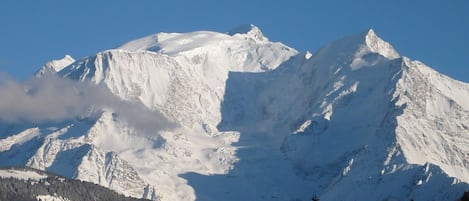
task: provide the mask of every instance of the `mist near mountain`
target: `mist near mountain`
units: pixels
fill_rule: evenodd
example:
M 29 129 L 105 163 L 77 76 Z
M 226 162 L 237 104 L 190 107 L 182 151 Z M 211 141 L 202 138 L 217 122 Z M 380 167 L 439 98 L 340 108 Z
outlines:
M 155 132 L 174 128 L 177 124 L 169 120 L 158 111 L 149 110 L 142 104 L 138 102 L 123 101 L 110 92 L 109 89 L 101 85 L 93 85 L 89 83 L 78 82 L 68 79 L 64 79 L 51 74 L 33 77 L 23 82 L 16 81 L 6 74 L 0 75 L 0 94 L 5 94 L 0 102 L 0 119 L 10 123 L 29 122 L 38 124 L 42 123 L 62 121 L 68 119 L 96 117 L 106 109 L 112 111 L 116 117 L 127 123 L 132 127 L 144 131 L 150 131 Z

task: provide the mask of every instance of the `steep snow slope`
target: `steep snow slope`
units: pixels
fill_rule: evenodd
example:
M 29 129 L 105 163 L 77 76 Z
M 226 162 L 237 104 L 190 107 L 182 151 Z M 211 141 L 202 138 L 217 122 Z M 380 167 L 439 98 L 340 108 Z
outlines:
M 310 80 L 320 81 L 304 90 L 310 90 L 311 97 L 296 99 L 310 101 L 318 105 L 313 105 L 300 102 L 297 110 L 289 110 L 287 114 L 295 111 L 293 117 L 301 117 L 290 127 L 298 128 L 285 142 L 282 147 L 290 160 L 294 163 L 298 173 L 318 183 L 316 187 L 325 200 L 335 200 L 345 198 L 353 200 L 360 199 L 382 200 L 389 199 L 403 200 L 413 198 L 426 200 L 453 199 L 455 194 L 468 186 L 457 184 L 462 180 L 467 182 L 461 174 L 457 175 L 452 168 L 460 170 L 456 164 L 467 159 L 464 148 L 456 148 L 462 144 L 436 139 L 439 133 L 434 131 L 436 127 L 447 132 L 459 131 L 456 127 L 439 127 L 439 122 L 415 116 L 417 113 L 435 109 L 413 108 L 417 105 L 436 100 L 424 94 L 432 94 L 425 85 L 433 85 L 438 83 L 415 80 L 424 77 L 428 77 L 428 73 L 418 69 L 429 68 L 410 64 L 407 58 L 397 58 L 397 53 L 388 45 L 375 36 L 371 30 L 366 35 L 364 45 L 353 45 L 353 41 L 357 41 L 354 36 L 340 40 L 325 47 L 312 57 L 307 66 L 311 68 L 307 74 L 314 77 Z M 438 117 L 462 124 L 468 120 L 463 116 L 453 118 L 439 113 Z M 461 89 L 464 85 L 449 80 L 434 77 L 445 85 L 454 85 Z M 421 124 L 415 121 L 423 121 L 428 125 L 432 125 L 432 129 L 420 130 Z M 443 193 L 437 195 L 424 194 L 431 189 L 437 189 Z M 435 136 L 431 144 L 422 133 Z M 446 154 L 442 146 L 449 146 L 453 154 Z M 341 50 L 345 47 L 355 51 L 338 51 L 332 55 L 330 51 Z M 454 189 L 445 189 L 442 184 L 455 185 Z M 331 60 L 323 57 L 335 55 L 340 59 Z M 461 90 L 459 97 L 468 95 L 468 91 Z M 352 192 L 348 190 L 351 186 L 361 186 Z M 302 110 L 311 116 L 302 117 L 296 114 L 306 114 Z M 367 38 L 375 38 L 375 42 L 370 43 Z M 433 152 L 427 156 L 421 156 L 426 152 Z M 442 170 L 428 163 L 439 165 Z M 460 107 L 457 112 L 466 113 Z M 459 130 L 461 135 L 468 132 Z M 445 162 L 452 164 L 444 167 Z M 372 44 L 383 44 L 377 47 Z M 419 92 L 415 88 L 424 90 Z M 454 113 L 447 110 L 447 114 Z M 452 179 L 448 175 L 459 179 Z M 464 141 L 465 137 L 458 138 Z M 296 104 L 292 103 L 294 109 Z
M 1 126 L 0 159 L 4 165 L 26 165 L 93 182 L 136 197 L 166 200 L 309 200 L 314 193 L 322 200 L 456 200 L 468 187 L 467 148 L 469 85 L 454 81 L 432 70 L 421 63 L 400 56 L 389 43 L 382 40 L 371 30 L 330 43 L 315 53 L 300 54 L 295 50 L 280 43 L 272 43 L 254 25 L 243 25 L 226 34 L 204 31 L 185 33 L 159 33 L 129 42 L 115 49 L 104 51 L 66 66 L 55 67 L 59 76 L 104 87 L 123 100 L 145 105 L 149 110 L 158 111 L 179 126 L 170 129 L 136 128 L 119 118 L 119 112 L 107 107 L 99 114 L 78 119 L 44 124 L 10 125 Z
M 417 164 L 432 163 L 437 165 L 450 175 L 459 179 L 465 182 L 469 182 L 469 163 L 467 142 L 469 142 L 469 84 L 458 82 L 438 73 L 430 68 L 419 62 L 410 60 L 406 58 L 404 60 L 406 66 L 403 70 L 403 78 L 398 82 L 399 98 L 398 105 L 405 105 L 404 113 L 397 118 L 397 134 L 398 142 L 401 146 L 405 157 L 408 162 Z

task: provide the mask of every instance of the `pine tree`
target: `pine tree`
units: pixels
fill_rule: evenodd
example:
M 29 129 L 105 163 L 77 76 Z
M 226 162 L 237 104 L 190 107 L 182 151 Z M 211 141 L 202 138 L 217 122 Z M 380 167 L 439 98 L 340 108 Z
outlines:
M 465 191 L 463 195 L 459 200 L 462 201 L 469 201 L 469 191 Z
M 320 199 L 315 195 L 313 195 L 312 200 L 313 201 L 319 201 Z

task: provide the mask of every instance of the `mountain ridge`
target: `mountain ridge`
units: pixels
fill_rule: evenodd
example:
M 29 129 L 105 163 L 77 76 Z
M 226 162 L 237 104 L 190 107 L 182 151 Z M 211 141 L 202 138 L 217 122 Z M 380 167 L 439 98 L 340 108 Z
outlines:
M 19 147 L 28 148 L 32 151 L 17 162 L 43 169 L 50 169 L 75 178 L 93 182 L 136 197 L 166 200 L 295 200 L 309 200 L 314 192 L 323 200 L 351 199 L 396 200 L 412 199 L 425 200 L 457 199 L 468 187 L 469 177 L 465 145 L 469 131 L 468 85 L 443 76 L 421 63 L 400 56 L 390 44 L 379 38 L 372 29 L 330 43 L 313 54 L 301 53 L 280 43 L 270 42 L 255 25 L 244 25 L 241 29 L 227 34 L 204 31 L 185 33 L 160 33 L 134 40 L 120 46 L 57 68 L 56 76 L 104 87 L 121 100 L 142 105 L 178 125 L 166 129 L 136 129 L 118 117 L 127 113 L 106 107 L 94 116 L 25 130 L 21 133 L 4 134 L 13 137 L 0 139 L 0 157 L 11 163 L 9 158 L 20 153 Z M 62 172 L 60 164 L 70 164 L 65 157 L 58 157 L 51 152 L 77 157 L 72 173 Z M 45 165 L 33 165 L 43 156 L 50 157 Z M 45 154 L 41 147 L 49 147 L 50 153 Z M 351 186 L 361 186 L 358 190 L 351 191 Z

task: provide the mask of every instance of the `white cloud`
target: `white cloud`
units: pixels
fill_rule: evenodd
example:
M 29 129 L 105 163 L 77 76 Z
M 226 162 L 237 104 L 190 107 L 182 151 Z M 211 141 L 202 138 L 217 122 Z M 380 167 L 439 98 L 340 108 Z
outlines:
M 78 82 L 53 76 L 35 77 L 23 82 L 19 82 L 12 79 L 7 75 L 0 75 L 0 119 L 9 123 L 28 122 L 40 123 L 54 121 L 62 121 L 68 119 L 87 117 L 101 112 L 105 108 L 112 110 L 120 118 L 131 126 L 140 129 L 160 130 L 174 128 L 176 124 L 168 120 L 164 115 L 157 111 L 152 111 L 140 103 L 124 101 L 120 99 L 113 94 L 104 86 Z

